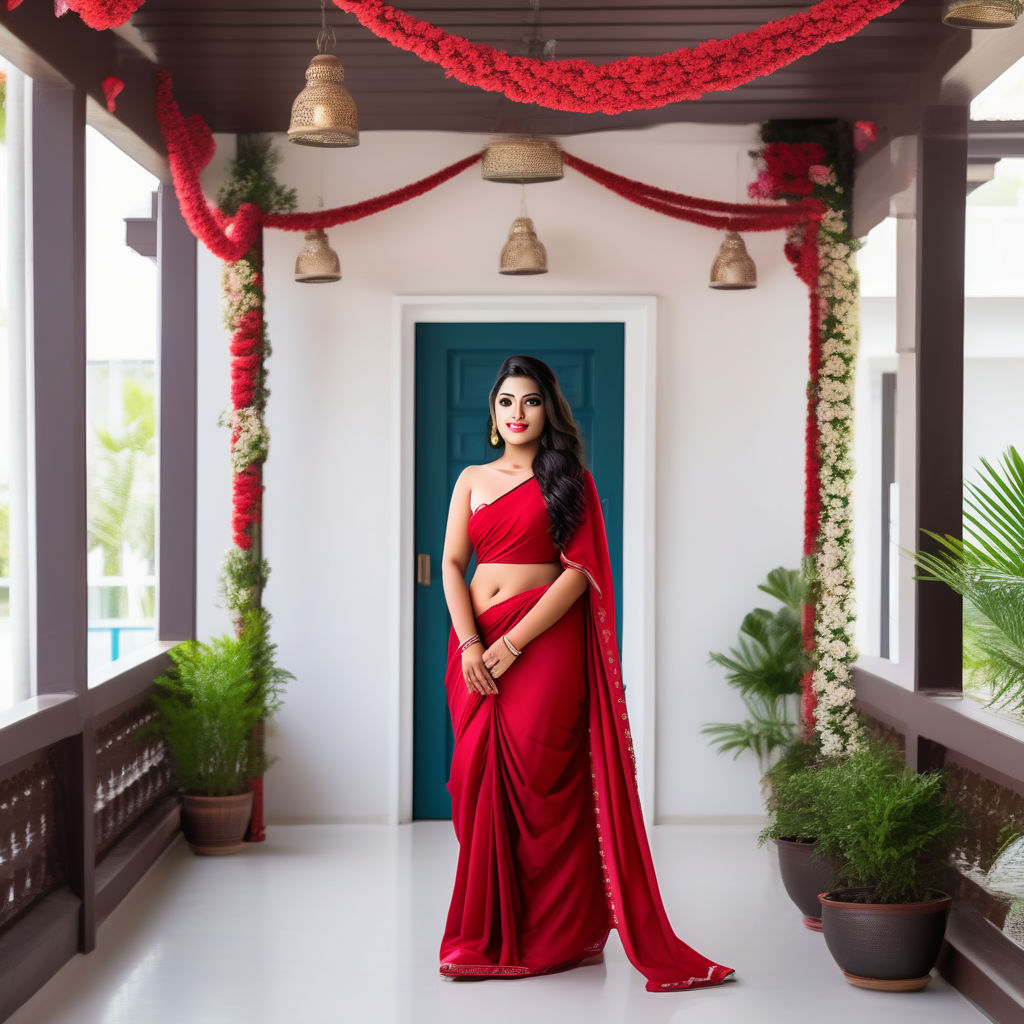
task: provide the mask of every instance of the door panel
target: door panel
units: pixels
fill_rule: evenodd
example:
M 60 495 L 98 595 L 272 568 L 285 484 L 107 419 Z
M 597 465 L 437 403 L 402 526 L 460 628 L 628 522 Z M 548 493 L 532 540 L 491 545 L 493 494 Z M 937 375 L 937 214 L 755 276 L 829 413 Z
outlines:
M 487 397 L 503 359 L 519 352 L 544 360 L 555 372 L 582 432 L 587 463 L 596 480 L 606 521 L 621 636 L 621 598 L 624 327 L 622 323 L 518 323 L 418 324 L 416 330 L 416 492 L 415 551 L 431 555 L 431 585 L 415 587 L 414 746 L 413 814 L 415 818 L 450 818 L 450 799 L 446 789 L 453 742 L 443 683 L 450 623 L 441 585 L 440 564 L 449 500 L 456 479 L 466 465 L 493 461 L 497 452 L 489 447 Z

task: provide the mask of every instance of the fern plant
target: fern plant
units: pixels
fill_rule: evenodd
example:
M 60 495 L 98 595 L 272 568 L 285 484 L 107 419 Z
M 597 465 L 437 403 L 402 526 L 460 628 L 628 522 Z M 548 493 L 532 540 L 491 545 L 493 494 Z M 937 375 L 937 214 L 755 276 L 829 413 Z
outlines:
M 779 601 L 781 605 L 775 612 L 759 607 L 746 615 L 741 625 L 737 645 L 726 654 L 710 652 L 710 661 L 725 668 L 727 682 L 738 691 L 749 717 L 741 723 L 707 723 L 702 730 L 719 754 L 732 753 L 734 759 L 747 751 L 757 757 L 763 775 L 776 751 L 785 748 L 797 739 L 799 724 L 794 696 L 799 693 L 801 680 L 809 665 L 802 641 L 801 612 L 807 593 L 806 581 L 800 571 L 780 567 L 773 570 L 758 589 Z
M 925 901 L 941 880 L 950 854 L 965 822 L 945 791 L 947 774 L 940 772 L 915 773 L 906 767 L 897 753 L 874 742 L 849 757 L 809 770 L 808 778 L 815 807 L 818 850 L 835 865 L 838 886 L 868 889 L 870 901 L 895 904 Z
M 996 467 L 983 458 L 977 481 L 965 483 L 964 510 L 964 539 L 922 531 L 939 545 L 937 551 L 909 553 L 921 571 L 920 580 L 942 582 L 965 598 L 965 666 L 974 677 L 984 677 L 991 685 L 990 705 L 1024 716 L 1024 459 L 1012 445 Z
M 174 666 L 156 680 L 157 691 L 152 700 L 160 716 L 153 727 L 167 742 L 181 788 L 187 793 L 211 797 L 244 793 L 249 779 L 262 775 L 270 764 L 254 728 L 280 706 L 283 687 L 290 674 L 274 664 L 274 645 L 269 642 L 265 614 L 257 611 L 247 617 L 239 636 L 223 635 L 208 642 L 186 641 L 169 651 Z

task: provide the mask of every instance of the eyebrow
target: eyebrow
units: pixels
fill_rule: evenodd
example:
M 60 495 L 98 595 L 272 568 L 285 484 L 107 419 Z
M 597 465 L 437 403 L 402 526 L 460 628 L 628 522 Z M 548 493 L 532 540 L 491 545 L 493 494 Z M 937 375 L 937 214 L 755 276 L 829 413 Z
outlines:
M 537 392 L 532 392 L 524 395 L 521 397 L 542 397 L 541 393 Z M 516 397 L 514 394 L 506 392 L 501 392 L 498 397 Z

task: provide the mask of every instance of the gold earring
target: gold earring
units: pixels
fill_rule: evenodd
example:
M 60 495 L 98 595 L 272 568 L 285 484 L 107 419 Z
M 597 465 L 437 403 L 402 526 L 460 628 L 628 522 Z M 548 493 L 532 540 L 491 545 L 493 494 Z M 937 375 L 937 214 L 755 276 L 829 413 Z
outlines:
M 491 423 L 490 440 L 490 445 L 496 449 L 500 444 L 500 439 L 496 429 L 496 425 L 492 419 Z

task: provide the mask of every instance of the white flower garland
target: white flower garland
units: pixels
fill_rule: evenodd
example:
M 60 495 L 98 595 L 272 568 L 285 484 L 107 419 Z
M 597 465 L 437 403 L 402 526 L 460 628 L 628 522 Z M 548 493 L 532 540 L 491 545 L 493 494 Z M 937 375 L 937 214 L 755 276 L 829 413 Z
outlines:
M 855 261 L 856 242 L 851 238 L 845 215 L 838 209 L 826 210 L 819 236 L 819 292 L 823 305 L 821 363 L 816 403 L 819 438 L 821 508 L 817 550 L 814 560 L 816 604 L 813 688 L 816 700 L 816 728 L 824 756 L 846 756 L 863 744 L 864 732 L 855 704 L 856 694 L 851 684 L 852 668 L 857 656 L 853 638 L 855 615 L 852 558 L 853 533 L 851 491 L 853 475 L 853 392 L 858 333 L 859 285 Z

